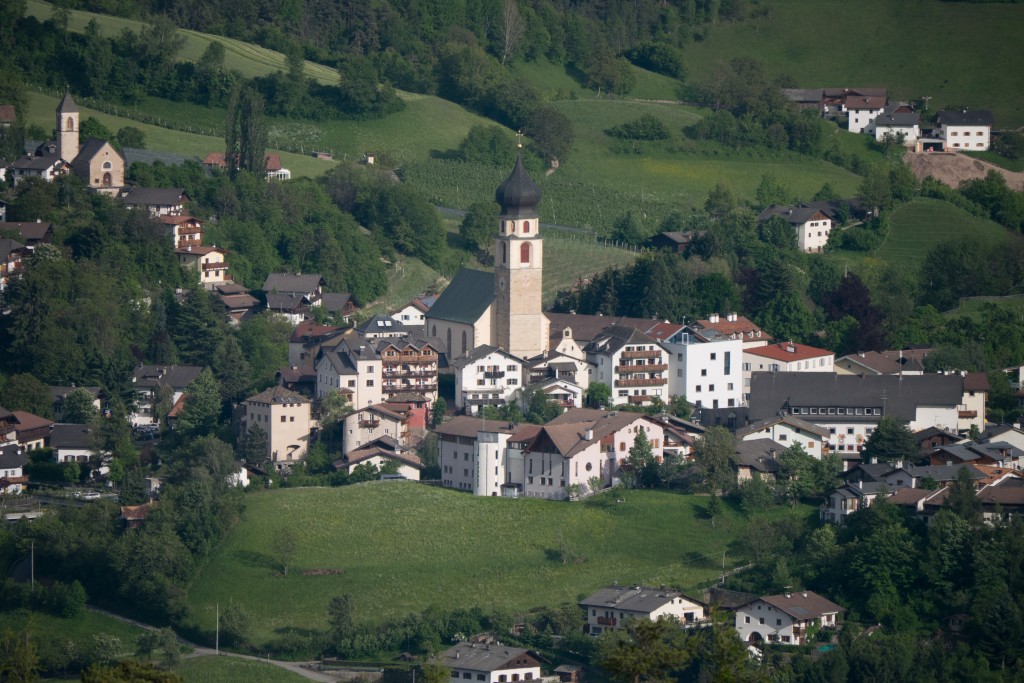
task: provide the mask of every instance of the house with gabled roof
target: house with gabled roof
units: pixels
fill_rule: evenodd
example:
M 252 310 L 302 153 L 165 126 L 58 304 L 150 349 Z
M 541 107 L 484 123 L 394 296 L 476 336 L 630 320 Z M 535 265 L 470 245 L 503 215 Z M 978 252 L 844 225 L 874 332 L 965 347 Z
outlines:
M 280 468 L 303 459 L 309 447 L 310 433 L 314 423 L 311 417 L 311 407 L 309 399 L 281 386 L 274 386 L 248 398 L 242 403 L 241 430 L 243 434 L 254 426 L 259 426 L 267 435 L 268 459 Z
M 212 290 L 219 284 L 230 281 L 231 277 L 228 273 L 229 266 L 226 260 L 226 251 L 215 246 L 196 246 L 188 245 L 175 250 L 180 265 L 187 270 L 193 271 L 197 275 L 199 283 L 207 290 Z
M 403 445 L 391 437 L 385 436 L 376 439 L 344 454 L 342 458 L 332 464 L 336 471 L 344 470 L 350 475 L 359 465 L 372 464 L 380 470 L 389 465 L 396 468 L 396 474 L 408 480 L 419 481 L 423 465 L 421 459 L 416 455 L 414 450 Z
M 924 373 L 923 365 L 917 356 L 909 354 L 905 357 L 901 355 L 894 358 L 888 353 L 873 351 L 866 351 L 847 355 L 835 360 L 834 367 L 836 373 L 841 374 L 859 375 L 868 374 L 874 375 L 889 374 L 919 375 Z
M 14 278 L 22 269 L 24 260 L 30 255 L 30 250 L 24 245 L 12 239 L 4 238 L 0 238 L 0 291 L 6 288 L 12 278 Z
M 810 455 L 816 459 L 821 459 L 823 452 L 823 447 L 829 437 L 828 429 L 791 415 L 776 415 L 735 429 L 735 435 L 739 440 L 744 441 L 759 439 L 770 439 L 776 442 L 784 449 L 797 444 Z
M 346 334 L 346 329 L 335 325 L 321 325 L 312 320 L 305 320 L 297 324 L 289 340 L 289 364 L 297 366 L 307 363 L 312 363 L 317 357 L 324 341 Z
M 57 463 L 74 462 L 88 462 L 93 454 L 93 448 L 95 440 L 95 436 L 90 425 L 57 423 L 52 425 L 49 437 L 49 446 L 53 449 Z
M 348 395 L 351 405 L 356 408 L 382 402 L 383 396 L 383 363 L 374 342 L 349 332 L 346 336 L 329 340 L 337 343 L 330 347 L 323 345 L 314 366 L 317 374 L 316 392 L 317 398 L 322 398 L 332 391 L 340 391 Z
M 201 221 L 189 214 L 168 214 L 159 216 L 158 220 L 172 238 L 173 246 L 176 250 L 182 248 L 200 246 L 202 242 L 203 227 Z
M 781 470 L 781 465 L 777 458 L 786 447 L 772 439 L 762 438 L 736 441 L 734 464 L 736 472 L 736 483 L 740 484 L 755 478 L 769 481 L 774 480 Z
M 517 496 L 522 490 L 521 481 L 511 481 L 511 474 L 507 472 L 507 443 L 515 428 L 507 422 L 498 422 L 460 414 L 434 429 L 438 439 L 439 460 L 442 486 L 470 492 L 475 495 L 490 496 Z
M 422 326 L 426 324 L 426 316 L 433 304 L 437 301 L 438 297 L 434 295 L 424 295 L 415 298 L 403 307 L 389 314 L 391 318 L 407 327 L 418 326 Z
M 283 167 L 279 153 L 265 153 L 266 177 L 268 181 L 275 180 L 287 180 L 291 178 L 291 174 L 289 169 Z M 202 161 L 203 165 L 209 169 L 213 169 L 226 170 L 228 166 L 225 152 L 210 152 Z
M 378 340 L 376 349 L 382 364 L 382 392 L 385 400 L 393 400 L 397 395 L 412 393 L 419 394 L 426 400 L 431 402 L 436 398 L 438 389 L 438 365 L 441 351 L 432 342 L 422 339 L 388 337 Z
M 766 345 L 772 341 L 771 337 L 752 321 L 744 316 L 732 312 L 724 316 L 717 313 L 710 314 L 707 319 L 698 319 L 690 324 L 697 331 L 713 330 L 720 335 L 742 340 L 744 349 L 754 347 Z
M 598 335 L 586 346 L 587 359 L 591 366 L 591 383 L 598 382 L 609 386 L 611 390 L 610 401 L 614 404 L 648 405 L 655 397 L 668 401 L 668 352 L 660 343 L 645 332 L 626 326 L 611 326 Z
M 507 403 L 524 385 L 524 361 L 502 350 L 490 345 L 483 345 L 474 349 L 471 354 L 454 359 L 449 359 L 449 366 L 455 371 L 455 408 L 471 414 L 477 413 L 481 406 L 490 405 L 495 406 Z
M 985 110 L 977 110 L 964 109 L 960 110 L 946 110 L 938 112 L 936 119 L 939 134 L 946 142 L 946 150 L 985 151 L 989 149 L 991 144 L 991 132 L 994 122 L 992 112 Z
M 130 423 L 136 427 L 146 424 L 156 424 L 163 416 L 154 412 L 161 398 L 166 398 L 168 409 L 181 398 L 185 390 L 203 371 L 203 367 L 178 365 L 138 365 L 132 372 L 132 382 L 136 392 L 136 411 L 129 416 Z
M 183 214 L 190 199 L 188 195 L 183 188 L 151 188 L 133 187 L 123 191 L 120 196 L 122 201 L 128 208 L 147 210 L 151 217 L 155 218 L 166 215 L 176 215 Z
M 749 643 L 767 642 L 780 644 L 801 645 L 806 643 L 814 630 L 821 628 L 835 628 L 838 624 L 838 618 L 843 608 L 811 590 L 759 597 L 738 608 L 735 613 L 735 627 L 742 641 Z
M 358 449 L 378 439 L 387 437 L 402 445 L 408 445 L 409 432 L 406 422 L 407 415 L 384 403 L 379 403 L 359 408 L 345 416 L 342 422 L 343 437 L 342 452 L 347 453 Z
M 882 113 L 877 116 L 869 127 L 869 132 L 873 133 L 876 141 L 881 142 L 885 140 L 887 135 L 894 139 L 899 139 L 902 135 L 902 144 L 907 147 L 914 148 L 921 135 L 920 128 L 920 114 L 907 106 L 894 106 L 890 105 L 885 108 Z
M 984 443 L 977 443 L 969 441 L 963 443 L 938 446 L 929 454 L 929 462 L 934 465 L 954 465 L 960 463 L 997 466 L 1013 469 L 1022 469 L 1024 465 L 1024 451 L 1007 442 L 996 441 Z
M 808 372 L 833 373 L 835 352 L 789 341 L 745 349 L 743 353 L 743 371 L 745 394 L 749 388 L 751 375 L 756 372 Z
M 820 209 L 804 205 L 788 206 L 779 206 L 773 204 L 762 211 L 757 220 L 761 223 L 776 217 L 783 218 L 794 230 L 796 235 L 798 247 L 803 253 L 819 253 L 824 250 L 834 225 L 831 217 Z
M 1024 431 L 1017 425 L 998 424 L 990 426 L 981 432 L 981 438 L 978 440 L 982 442 L 1000 441 L 1008 443 L 1019 449 L 1024 450 Z
M 46 182 L 51 182 L 55 179 L 70 172 L 70 165 L 56 154 L 48 154 L 39 156 L 24 156 L 13 162 L 8 168 L 16 187 L 27 178 L 36 177 Z
M 685 595 L 680 591 L 663 587 L 657 588 L 635 585 L 631 586 L 613 586 L 600 589 L 578 602 L 586 614 L 584 632 L 595 637 L 606 630 L 622 630 L 629 619 L 635 619 L 655 621 L 662 618 L 671 619 L 685 625 L 697 624 L 705 620 L 707 607 L 703 602 Z
M 21 493 L 27 485 L 29 479 L 24 473 L 23 467 L 30 461 L 28 451 L 18 443 L 0 445 L 0 495 L 9 494 L 13 495 Z
M 469 680 L 482 683 L 511 683 L 538 680 L 542 677 L 540 663 L 533 653 L 523 648 L 511 647 L 496 643 L 492 644 L 461 642 L 439 655 L 435 660 L 437 664 L 449 670 L 452 683 L 458 680 Z
M 819 517 L 821 521 L 839 525 L 844 524 L 847 517 L 857 511 L 870 506 L 879 495 L 883 493 L 888 494 L 891 490 L 884 481 L 869 481 L 859 480 L 836 488 L 830 493 L 825 503 L 819 510 Z
M 30 222 L 0 222 L 0 233 L 6 231 L 17 241 L 25 245 L 28 250 L 32 251 L 38 244 L 51 242 L 54 235 L 54 228 L 52 223 L 37 220 Z

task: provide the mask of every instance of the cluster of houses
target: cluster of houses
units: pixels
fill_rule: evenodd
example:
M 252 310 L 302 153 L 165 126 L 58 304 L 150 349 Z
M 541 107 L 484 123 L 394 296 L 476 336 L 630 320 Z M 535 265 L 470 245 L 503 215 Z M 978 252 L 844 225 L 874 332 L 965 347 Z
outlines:
M 921 116 L 908 102 L 891 102 L 885 88 L 825 88 L 821 89 L 783 89 L 785 96 L 800 108 L 818 111 L 823 117 L 833 119 L 846 117 L 849 132 L 870 134 L 878 141 L 893 139 L 916 151 L 985 151 L 990 148 L 993 119 L 990 111 L 965 109 L 939 111 L 935 119 L 935 127 L 927 133 L 921 127 Z
M 843 608 L 810 590 L 762 596 L 721 591 L 724 601 L 711 594 L 698 599 L 667 587 L 625 586 L 615 585 L 600 589 L 577 603 L 585 615 L 584 633 L 594 636 L 610 631 L 622 631 L 633 621 L 669 620 L 686 629 L 708 625 L 711 619 L 709 599 L 714 599 L 717 609 L 732 612 L 734 627 L 743 642 L 757 647 L 766 643 L 798 646 L 813 642 L 816 634 L 823 630 L 826 634 L 836 631 Z M 545 677 L 541 666 L 548 663 L 541 655 L 526 649 L 504 645 L 492 635 L 480 635 L 456 644 L 435 658 L 434 662 L 447 669 L 452 682 L 465 680 L 499 683 L 543 680 L 547 683 L 579 683 L 581 667 L 569 665 L 556 666 L 553 676 Z

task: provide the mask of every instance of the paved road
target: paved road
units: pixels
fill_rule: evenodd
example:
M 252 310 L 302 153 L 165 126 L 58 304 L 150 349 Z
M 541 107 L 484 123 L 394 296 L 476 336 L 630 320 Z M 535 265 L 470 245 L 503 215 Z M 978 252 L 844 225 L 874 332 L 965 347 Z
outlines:
M 327 674 L 309 669 L 303 666 L 316 666 L 318 662 L 289 662 L 254 656 L 222 651 L 218 652 L 214 649 L 198 645 L 179 637 L 179 642 L 194 649 L 188 657 L 211 656 L 226 656 L 273 665 L 299 675 L 307 679 L 324 683 L 337 683 L 338 679 Z M 89 610 L 147 630 L 157 630 L 155 627 L 114 613 L 90 606 Z

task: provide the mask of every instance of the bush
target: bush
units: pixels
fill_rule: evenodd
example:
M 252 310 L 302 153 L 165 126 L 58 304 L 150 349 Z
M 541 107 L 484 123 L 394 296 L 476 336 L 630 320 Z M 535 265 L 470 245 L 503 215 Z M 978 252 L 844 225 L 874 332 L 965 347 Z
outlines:
M 655 72 L 682 80 L 685 78 L 685 69 L 681 51 L 673 46 L 656 43 L 646 43 L 633 48 L 625 53 L 625 57 L 635 65 Z
M 605 130 L 605 134 L 613 137 L 632 140 L 641 140 L 652 141 L 669 139 L 670 133 L 665 124 L 653 115 L 645 114 L 639 118 Z

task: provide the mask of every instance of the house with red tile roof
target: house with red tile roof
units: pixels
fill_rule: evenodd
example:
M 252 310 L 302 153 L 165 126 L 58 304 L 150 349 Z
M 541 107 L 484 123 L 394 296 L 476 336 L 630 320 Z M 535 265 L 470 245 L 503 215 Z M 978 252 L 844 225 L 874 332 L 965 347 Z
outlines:
M 743 380 L 745 397 L 749 396 L 751 377 L 754 372 L 834 372 L 834 352 L 794 342 L 782 342 L 743 350 Z

